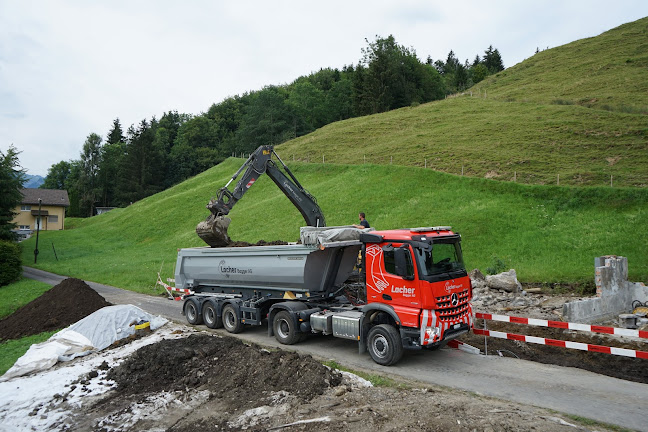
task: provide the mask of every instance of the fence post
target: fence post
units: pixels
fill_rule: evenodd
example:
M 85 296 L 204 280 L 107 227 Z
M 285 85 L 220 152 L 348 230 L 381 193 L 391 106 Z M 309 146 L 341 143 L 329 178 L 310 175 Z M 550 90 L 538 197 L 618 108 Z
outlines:
M 322 164 L 326 163 L 325 162 L 325 157 L 323 153 L 322 158 Z
M 425 159 L 425 165 L 424 165 L 426 169 L 427 167 L 427 160 L 425 157 L 424 161 Z
M 613 187 L 613 175 L 610 175 L 610 187 Z
M 514 171 L 514 182 L 516 182 L 516 171 Z
M 462 164 L 461 175 L 462 176 L 464 176 L 464 167 Z
M 363 155 L 364 164 L 366 164 L 366 155 Z
M 559 182 L 559 173 L 557 176 L 557 185 L 561 184 Z

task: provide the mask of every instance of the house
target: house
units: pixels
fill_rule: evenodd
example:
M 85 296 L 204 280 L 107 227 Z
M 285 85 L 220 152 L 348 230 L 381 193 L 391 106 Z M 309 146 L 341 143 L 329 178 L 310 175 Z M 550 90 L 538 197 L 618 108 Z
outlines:
M 70 205 L 67 190 L 62 190 L 28 188 L 20 190 L 24 197 L 20 206 L 13 211 L 17 214 L 12 221 L 19 227 L 17 233 L 22 239 L 30 237 L 37 228 L 39 222 L 39 230 L 63 230 L 65 225 L 65 210 Z M 39 198 L 40 200 L 40 222 L 39 219 Z

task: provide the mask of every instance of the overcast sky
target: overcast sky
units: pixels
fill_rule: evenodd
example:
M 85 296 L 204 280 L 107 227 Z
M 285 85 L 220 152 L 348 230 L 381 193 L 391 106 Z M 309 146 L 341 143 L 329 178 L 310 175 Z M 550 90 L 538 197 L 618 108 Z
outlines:
M 451 48 L 461 61 L 481 55 L 490 44 L 499 50 L 507 68 L 533 55 L 537 48 L 555 47 L 586 37 L 595 36 L 618 25 L 648 16 L 648 0 L 521 1 L 505 0 L 448 2 L 444 1 L 278 1 L 138 0 L 116 1 L 0 0 L 0 151 L 5 152 L 12 143 L 20 152 L 19 160 L 28 173 L 45 176 L 50 166 L 63 160 L 78 159 L 86 137 L 93 132 L 105 138 L 115 118 L 119 118 L 124 128 L 171 110 L 197 115 L 225 98 L 272 84 L 285 84 L 321 68 L 358 64 L 366 39 L 393 34 L 399 44 L 414 48 L 420 58 L 445 59 Z

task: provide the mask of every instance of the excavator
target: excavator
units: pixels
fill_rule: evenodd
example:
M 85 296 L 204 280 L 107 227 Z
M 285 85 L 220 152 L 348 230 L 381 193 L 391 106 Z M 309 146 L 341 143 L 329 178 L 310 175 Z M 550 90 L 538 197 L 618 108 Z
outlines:
M 296 178 L 274 150 L 273 145 L 262 145 L 255 150 L 224 187 L 219 190 L 216 197 L 211 199 L 207 207 L 211 213 L 206 219 L 197 225 L 196 232 L 201 239 L 211 247 L 225 247 L 231 242 L 227 231 L 232 220 L 227 216 L 232 208 L 263 173 L 267 174 L 300 212 L 308 226 L 319 227 L 326 227 L 324 216 L 314 197 L 304 189 Z M 232 191 L 228 187 L 245 169 L 245 172 Z M 286 173 L 280 169 L 272 158 L 273 154 Z

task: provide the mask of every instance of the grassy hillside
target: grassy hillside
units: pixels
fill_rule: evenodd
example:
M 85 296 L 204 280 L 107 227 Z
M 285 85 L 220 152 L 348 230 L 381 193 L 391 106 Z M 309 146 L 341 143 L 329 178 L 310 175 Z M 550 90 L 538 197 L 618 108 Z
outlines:
M 498 260 L 517 270 L 520 280 L 528 282 L 581 282 L 594 280 L 593 258 L 610 253 L 629 257 L 630 276 L 635 280 L 648 281 L 648 252 L 643 241 L 648 237 L 648 189 L 583 188 L 534 186 L 455 176 L 423 169 L 395 166 L 290 163 L 291 167 L 300 180 L 318 199 L 329 225 L 356 223 L 358 211 L 365 211 L 372 226 L 379 229 L 450 224 L 463 235 L 465 256 L 469 268 L 485 269 Z M 177 186 L 122 209 L 85 220 L 76 220 L 76 229 L 41 233 L 38 268 L 144 292 L 152 292 L 157 272 L 161 269 L 164 278 L 172 275 L 177 248 L 203 245 L 193 230 L 196 224 L 207 216 L 206 203 L 240 166 L 241 159 L 229 159 L 223 163 Z M 259 240 L 297 240 L 303 219 L 267 176 L 262 176 L 233 210 L 230 234 L 234 239 L 255 242 Z M 27 264 L 33 263 L 34 238 L 24 244 L 24 259 Z M 52 243 L 58 255 L 57 262 L 52 251 Z
M 519 64 L 493 76 L 461 95 L 441 101 L 331 124 L 311 134 L 278 146 L 277 150 L 284 158 L 317 162 L 325 161 L 348 164 L 372 163 L 423 166 L 450 173 L 489 178 L 535 184 L 603 185 L 647 187 L 648 180 L 648 18 L 618 27 L 599 36 L 541 52 Z

